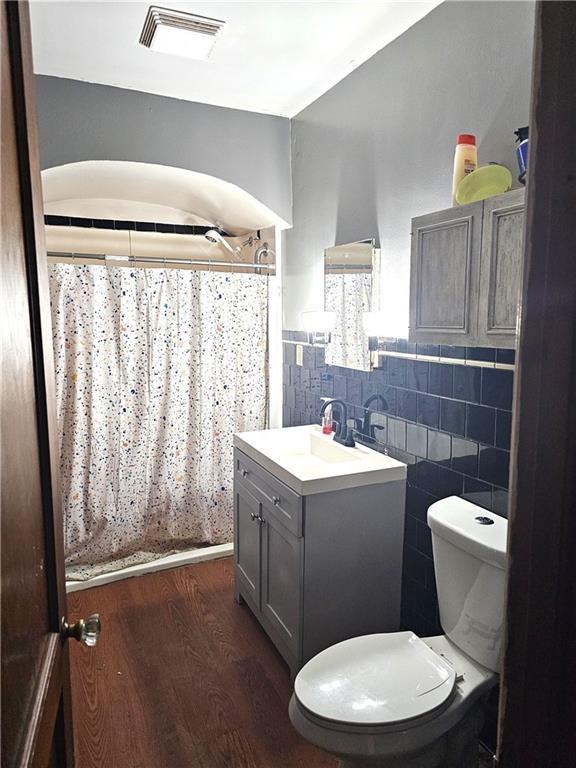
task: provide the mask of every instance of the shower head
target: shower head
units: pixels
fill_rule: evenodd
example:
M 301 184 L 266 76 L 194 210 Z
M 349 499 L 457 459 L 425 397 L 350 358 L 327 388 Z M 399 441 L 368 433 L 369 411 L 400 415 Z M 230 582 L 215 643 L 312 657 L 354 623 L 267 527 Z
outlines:
M 205 236 L 208 241 L 212 243 L 219 243 L 223 239 L 221 233 L 214 229 L 210 229 L 205 232 Z
M 216 229 L 209 229 L 205 234 L 206 239 L 213 244 L 218 244 L 223 246 L 227 250 L 234 255 L 235 251 L 232 247 L 224 238 L 221 232 Z

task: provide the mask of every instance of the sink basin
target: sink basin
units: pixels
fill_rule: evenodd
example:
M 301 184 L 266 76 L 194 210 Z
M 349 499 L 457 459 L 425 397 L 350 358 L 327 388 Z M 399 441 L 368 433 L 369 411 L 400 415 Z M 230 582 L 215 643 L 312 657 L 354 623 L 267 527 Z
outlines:
M 313 431 L 308 434 L 304 433 L 301 438 L 292 445 L 287 441 L 286 449 L 284 453 L 287 457 L 313 459 L 331 464 L 361 460 L 363 454 L 345 447 L 331 439 L 327 439 L 323 434 Z
M 354 448 L 349 448 L 335 442 L 331 436 L 322 434 L 319 425 L 311 425 L 238 433 L 234 435 L 234 445 L 299 494 L 304 495 L 406 479 L 406 465 L 390 457 L 359 444 Z

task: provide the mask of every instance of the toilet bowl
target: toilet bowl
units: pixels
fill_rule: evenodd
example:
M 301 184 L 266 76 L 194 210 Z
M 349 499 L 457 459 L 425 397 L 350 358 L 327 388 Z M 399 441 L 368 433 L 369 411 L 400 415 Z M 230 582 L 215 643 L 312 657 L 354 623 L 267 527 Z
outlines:
M 328 648 L 310 660 L 297 675 L 289 710 L 292 723 L 305 739 L 339 758 L 343 767 L 380 766 L 386 768 L 471 768 L 478 764 L 478 737 L 482 727 L 485 696 L 498 682 L 506 561 L 506 521 L 462 499 L 451 497 L 431 506 L 428 518 L 432 533 L 441 621 L 445 636 L 420 638 L 411 631 L 367 635 L 346 640 Z
M 313 658 L 297 676 L 290 706 L 290 717 L 297 730 L 311 743 L 339 757 L 345 766 L 417 766 L 421 768 L 453 765 L 447 761 L 448 754 L 457 768 L 477 765 L 478 737 L 483 722 L 482 703 L 485 695 L 498 682 L 498 675 L 478 664 L 464 654 L 444 636 L 420 639 L 410 631 L 355 638 L 335 645 Z M 462 747 L 470 749 L 470 761 L 466 762 Z M 454 741 L 462 742 L 456 751 Z

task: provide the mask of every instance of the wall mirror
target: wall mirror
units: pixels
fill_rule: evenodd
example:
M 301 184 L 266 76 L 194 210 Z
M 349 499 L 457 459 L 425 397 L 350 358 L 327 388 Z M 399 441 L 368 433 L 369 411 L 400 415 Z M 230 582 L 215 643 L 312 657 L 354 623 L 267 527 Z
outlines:
M 368 337 L 364 329 L 363 318 L 364 312 L 379 311 L 380 273 L 380 250 L 376 248 L 374 238 L 331 247 L 325 250 L 324 269 L 325 311 L 335 312 L 335 320 L 329 342 L 326 347 L 326 364 L 367 371 L 371 370 Z

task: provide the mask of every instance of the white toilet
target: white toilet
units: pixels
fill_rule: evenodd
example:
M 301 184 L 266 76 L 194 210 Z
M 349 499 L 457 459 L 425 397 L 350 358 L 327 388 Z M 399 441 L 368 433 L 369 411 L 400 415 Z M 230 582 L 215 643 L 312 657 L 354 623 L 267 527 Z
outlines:
M 297 675 L 289 710 L 292 724 L 304 738 L 339 758 L 343 767 L 379 766 L 390 768 L 470 768 L 478 763 L 478 737 L 482 726 L 485 695 L 497 683 L 500 664 L 506 572 L 507 521 L 461 498 L 451 497 L 437 502 L 428 509 L 428 523 L 431 529 L 441 624 L 446 635 L 421 639 L 411 632 L 376 634 L 348 639 L 323 651 L 309 661 Z

